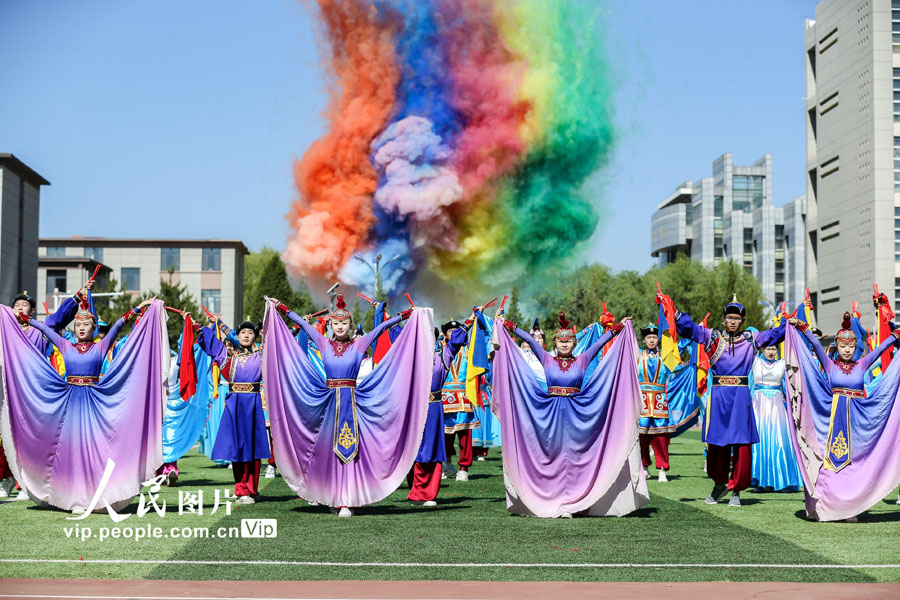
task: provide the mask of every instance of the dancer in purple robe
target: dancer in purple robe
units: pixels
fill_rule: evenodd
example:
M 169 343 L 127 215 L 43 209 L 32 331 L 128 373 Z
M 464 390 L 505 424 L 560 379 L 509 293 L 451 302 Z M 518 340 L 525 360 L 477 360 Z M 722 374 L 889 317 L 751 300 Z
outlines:
M 199 346 L 210 358 L 221 366 L 221 373 L 228 382 L 229 388 L 222 417 L 212 451 L 211 458 L 215 461 L 229 461 L 232 465 L 236 503 L 251 504 L 259 500 L 259 480 L 261 468 L 261 460 L 269 458 L 270 453 L 261 393 L 263 380 L 261 351 L 253 349 L 259 334 L 259 326 L 248 319 L 237 327 L 238 350 L 230 353 L 215 333 L 216 324 L 200 329 Z
M 120 318 L 100 342 L 93 342 L 94 316 L 84 305 L 75 318 L 76 343 L 71 343 L 44 324 L 20 314 L 19 319 L 38 329 L 62 352 L 66 366 L 66 378 L 60 376 L 22 331 L 10 309 L 0 311 L 0 364 L 6 394 L 0 407 L 0 432 L 9 443 L 5 449 L 16 477 L 34 502 L 80 513 L 90 509 L 118 508 L 127 505 L 162 462 L 161 426 L 166 397 L 165 382 L 169 351 L 162 302 L 149 299 Z M 125 323 L 148 305 L 147 318 L 137 325 L 115 363 L 103 378 L 99 376 L 103 357 Z
M 712 329 L 694 323 L 688 314 L 676 311 L 676 324 L 678 335 L 705 346 L 709 359 L 712 387 L 701 438 L 707 445 L 707 474 L 715 482 L 712 491 L 706 500 L 706 504 L 715 504 L 731 490 L 732 494 L 728 506 L 741 507 L 740 492 L 750 486 L 752 478 L 752 444 L 758 443 L 759 439 L 749 387 L 749 377 L 757 350 L 779 343 L 784 337 L 785 321 L 779 327 L 760 332 L 753 332 L 741 329 L 747 312 L 735 297 L 723 308 L 724 329 Z M 669 300 L 660 293 L 657 301 Z
M 577 357 L 572 356 L 576 336 L 562 312 L 555 342 L 557 352 L 554 357 L 526 332 L 497 314 L 495 332 L 502 325 L 527 341 L 546 372 L 547 391 L 543 389 L 512 339 L 504 331 L 498 335 L 499 347 L 494 357 L 492 409 L 502 424 L 504 433 L 503 458 L 508 510 L 512 513 L 542 517 L 603 516 L 622 516 L 640 508 L 650 499 L 641 465 L 637 426 L 640 392 L 634 367 L 635 338 L 629 318 L 610 330 Z M 586 369 L 593 359 L 615 335 L 616 341 L 591 374 L 585 378 Z M 625 329 L 628 335 L 617 335 Z
M 805 323 L 792 319 L 785 346 L 788 391 L 795 427 L 790 428 L 794 447 L 801 460 L 801 472 L 806 493 L 806 512 L 809 517 L 823 521 L 857 521 L 857 516 L 879 502 L 900 484 L 900 367 L 892 362 L 871 394 L 867 393 L 864 384 L 865 373 L 883 353 L 893 346 L 900 346 L 900 331 L 894 330 L 875 350 L 853 361 L 858 340 L 851 326 L 850 313 L 845 313 L 842 328 L 836 335 L 837 358 L 832 360 Z M 816 363 L 805 340 L 811 344 L 821 368 Z
M 360 338 L 352 339 L 352 317 L 339 293 L 335 310 L 329 318 L 334 337 L 328 339 L 286 306 L 270 299 L 264 326 L 263 368 L 275 449 L 283 478 L 298 495 L 309 501 L 334 507 L 340 516 L 352 516 L 352 508 L 379 502 L 396 489 L 412 467 L 421 441 L 427 413 L 434 351 L 433 320 L 431 308 L 410 309 L 380 324 Z M 379 365 L 357 386 L 356 376 L 366 351 L 382 332 L 409 317 L 409 321 Z M 300 326 L 320 350 L 326 376 L 325 380 L 294 340 L 284 322 L 271 308 L 276 308 Z
M 88 291 L 93 285 L 93 281 L 89 281 L 86 287 L 73 297 L 64 299 L 58 310 L 48 316 L 44 322 L 47 326 L 58 333 L 62 331 L 74 317 L 78 309 L 78 304 L 77 300 L 83 293 L 85 298 Z M 0 497 L 7 497 L 16 484 L 4 452 L 2 439 L 0 441 Z M 36 301 L 26 290 L 15 296 L 11 305 L 14 314 L 17 318 L 21 314 L 33 318 L 35 314 Z M 40 351 L 44 356 L 49 356 L 51 346 L 40 330 L 23 322 L 21 326 L 25 335 Z M 27 500 L 27 493 L 19 486 L 20 490 L 17 499 Z
M 440 486 L 443 462 L 447 460 L 442 402 L 442 389 L 458 352 L 466 345 L 468 326 L 464 325 L 446 330 L 447 342 L 436 344 L 433 365 L 428 412 L 422 440 L 413 469 L 409 475 L 410 490 L 407 499 L 413 502 L 422 502 L 425 507 L 437 506 L 436 499 Z

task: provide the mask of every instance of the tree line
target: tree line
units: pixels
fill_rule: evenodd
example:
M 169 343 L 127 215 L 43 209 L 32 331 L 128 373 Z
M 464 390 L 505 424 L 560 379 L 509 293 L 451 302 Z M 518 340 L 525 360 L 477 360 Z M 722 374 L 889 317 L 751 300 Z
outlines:
M 599 320 L 605 302 L 608 310 L 619 320 L 631 315 L 636 328 L 657 320 L 658 308 L 654 301 L 658 282 L 663 292 L 672 297 L 677 308 L 689 314 L 698 322 L 710 311 L 709 326 L 718 326 L 721 322 L 723 306 L 736 294 L 748 312 L 745 325 L 763 329 L 767 327 L 759 282 L 735 262 L 724 262 L 708 268 L 681 256 L 675 262 L 662 267 L 654 267 L 642 273 L 632 270 L 616 271 L 600 263 L 586 265 L 565 276 L 546 282 L 527 298 L 521 298 L 518 288 L 512 288 L 506 310 L 506 317 L 527 329 L 536 317 L 547 331 L 555 330 L 558 312 L 565 311 L 572 324 L 582 327 Z M 244 314 L 239 317 L 261 322 L 265 308 L 264 296 L 278 298 L 302 315 L 323 308 L 314 303 L 305 284 L 292 285 L 279 252 L 267 247 L 246 256 L 244 264 Z M 189 311 L 195 319 L 205 324 L 206 319 L 198 302 L 183 283 L 175 282 L 171 272 L 161 278 L 158 289 L 136 297 L 126 291 L 113 277 L 97 292 L 114 290 L 126 292 L 117 297 L 96 299 L 95 306 L 101 319 L 110 324 L 144 299 L 157 295 L 166 305 Z M 373 308 L 353 297 L 351 309 L 354 315 L 361 315 L 360 322 L 367 331 L 373 327 Z M 180 319 L 169 319 L 168 327 L 170 345 L 175 348 L 183 327 Z M 385 300 L 384 290 L 376 290 L 376 299 Z M 233 327 L 239 323 L 227 323 Z

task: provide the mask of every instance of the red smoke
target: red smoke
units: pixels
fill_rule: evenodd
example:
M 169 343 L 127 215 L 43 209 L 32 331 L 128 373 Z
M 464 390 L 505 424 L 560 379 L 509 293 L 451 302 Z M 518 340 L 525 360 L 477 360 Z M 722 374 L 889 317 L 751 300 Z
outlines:
M 298 275 L 333 276 L 350 256 L 365 246 L 369 230 L 374 221 L 371 198 L 377 186 L 377 175 L 370 159 L 370 143 L 385 127 L 394 107 L 399 72 L 394 52 L 393 36 L 395 28 L 378 22 L 376 11 L 364 3 L 335 0 L 317 0 L 326 29 L 336 81 L 326 115 L 331 128 L 327 134 L 312 144 L 302 158 L 294 163 L 294 181 L 299 194 L 287 217 L 295 231 L 285 253 L 286 264 Z

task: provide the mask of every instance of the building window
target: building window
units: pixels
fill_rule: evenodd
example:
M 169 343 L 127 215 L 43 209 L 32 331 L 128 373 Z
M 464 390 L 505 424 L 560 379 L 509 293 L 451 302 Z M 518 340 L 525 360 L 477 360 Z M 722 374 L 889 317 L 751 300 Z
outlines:
M 893 72 L 893 122 L 900 123 L 900 99 L 898 99 L 898 94 L 900 94 L 900 69 L 894 67 Z
M 103 247 L 84 247 L 84 256 L 89 258 L 97 262 L 102 263 L 103 259 Z
M 732 180 L 733 184 L 732 198 L 733 198 L 732 210 L 740 212 L 750 213 L 757 208 L 761 207 L 763 203 L 764 185 L 765 176 L 752 176 L 734 176 Z
M 201 304 L 209 311 L 216 314 L 221 313 L 221 290 L 217 289 L 201 289 Z
M 900 137 L 893 137 L 893 142 L 894 175 L 894 191 L 900 191 Z
M 788 244 L 787 236 L 784 235 L 784 225 L 775 225 L 775 303 L 780 304 L 784 299 L 785 269 L 785 250 Z
M 161 248 L 161 264 L 160 271 L 168 271 L 171 269 L 175 271 L 180 271 L 180 248 L 165 248 Z
M 894 224 L 895 246 L 895 262 L 900 262 L 900 207 L 895 207 L 894 212 Z
M 722 196 L 714 196 L 714 263 L 720 263 L 724 258 L 723 229 L 723 208 L 724 200 Z
M 743 238 L 743 266 L 745 271 L 752 274 L 753 268 L 753 252 L 754 248 L 753 239 L 753 231 L 749 228 L 745 228 Z
M 65 247 L 46 247 L 46 256 L 51 257 L 60 257 L 65 256 Z
M 48 269 L 46 272 L 46 289 L 48 294 L 55 292 L 66 293 L 67 291 L 67 272 L 63 269 L 58 270 L 54 269 Z
M 140 268 L 121 268 L 121 274 L 122 280 L 121 284 L 126 291 L 136 292 L 140 291 Z
M 893 53 L 900 53 L 900 1 L 896 0 L 892 0 L 892 35 Z
M 221 248 L 202 248 L 202 271 L 221 271 Z

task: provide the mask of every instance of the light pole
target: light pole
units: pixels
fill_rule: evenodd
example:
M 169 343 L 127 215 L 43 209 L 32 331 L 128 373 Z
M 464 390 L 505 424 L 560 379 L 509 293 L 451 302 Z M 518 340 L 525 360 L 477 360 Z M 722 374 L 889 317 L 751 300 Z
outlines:
M 383 265 L 381 265 L 382 254 L 379 253 L 375 258 L 374 266 L 366 259 L 359 255 L 354 255 L 354 258 L 367 266 L 373 273 L 375 280 L 375 290 L 374 294 L 376 298 L 383 293 L 382 280 L 382 273 L 388 266 L 401 258 L 400 254 L 396 255 L 390 259 Z

